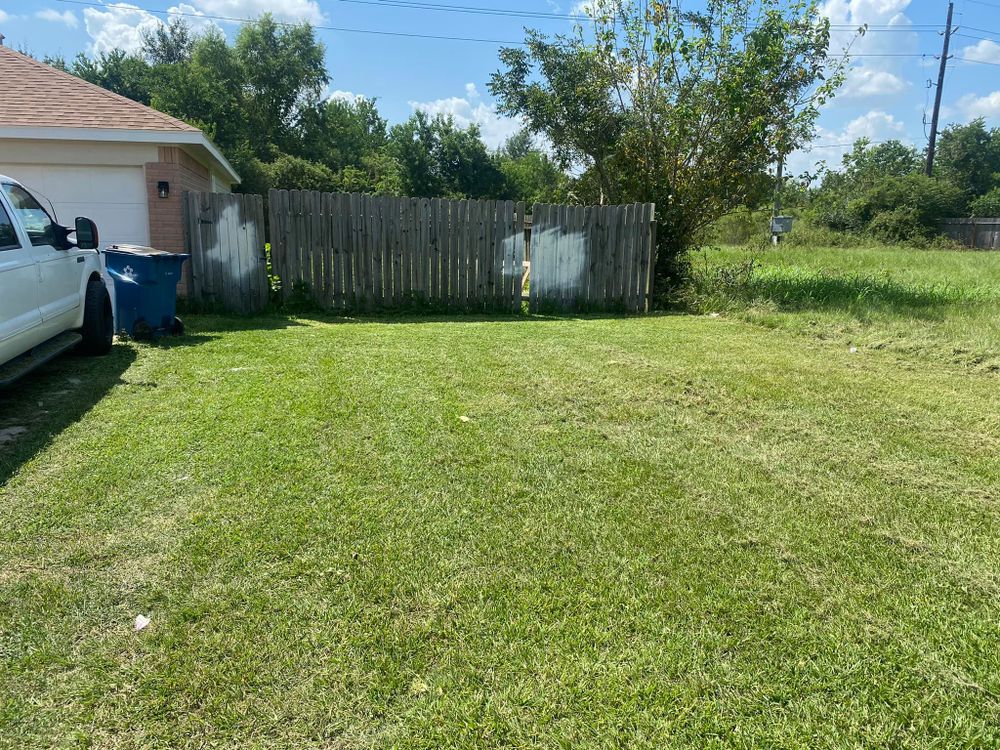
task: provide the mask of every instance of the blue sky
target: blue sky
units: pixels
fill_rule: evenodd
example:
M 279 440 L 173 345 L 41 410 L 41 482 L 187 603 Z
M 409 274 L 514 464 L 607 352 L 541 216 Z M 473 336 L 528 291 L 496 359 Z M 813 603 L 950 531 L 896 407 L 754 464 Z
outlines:
M 164 15 L 144 11 L 181 10 L 195 25 L 215 23 L 231 35 L 237 24 L 197 16 L 248 18 L 269 10 L 282 20 L 307 20 L 318 26 L 513 41 L 522 39 L 525 24 L 553 33 L 570 31 L 572 21 L 567 17 L 580 9 L 576 0 L 427 0 L 425 4 L 488 8 L 558 16 L 530 18 L 479 14 L 394 6 L 380 0 L 145 0 L 112 3 L 53 0 L 0 0 L 0 33 L 6 34 L 8 46 L 27 49 L 33 54 L 73 57 L 76 53 L 137 45 L 140 30 L 161 22 Z M 940 0 L 829 0 L 822 6 L 836 28 L 835 44 L 844 45 L 855 35 L 849 29 L 867 23 L 872 30 L 852 44 L 854 57 L 846 86 L 822 114 L 813 150 L 792 155 L 789 168 L 796 173 L 823 159 L 833 166 L 855 138 L 864 136 L 876 141 L 898 138 L 922 148 L 925 144 L 924 110 L 933 102 L 934 90 L 926 84 L 936 76 L 947 3 Z M 498 116 L 485 84 L 497 66 L 497 44 L 355 33 L 343 30 L 319 29 L 318 36 L 326 46 L 331 93 L 342 96 L 360 94 L 378 98 L 380 109 L 392 122 L 407 118 L 416 108 L 453 114 L 459 122 L 478 122 L 489 145 L 497 145 L 518 128 L 516 123 Z M 964 122 L 983 115 L 990 124 L 1000 126 L 1000 0 L 956 0 L 954 25 L 960 27 L 952 42 L 952 59 L 944 92 L 942 122 Z

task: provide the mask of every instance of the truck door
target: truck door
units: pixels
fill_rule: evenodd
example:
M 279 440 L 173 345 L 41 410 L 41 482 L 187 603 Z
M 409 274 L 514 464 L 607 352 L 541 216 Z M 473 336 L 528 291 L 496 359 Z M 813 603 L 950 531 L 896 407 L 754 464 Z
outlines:
M 33 344 L 24 345 L 26 338 L 32 338 L 31 329 L 37 329 L 41 322 L 37 299 L 37 287 L 38 273 L 34 249 L 20 237 L 12 222 L 6 206 L 0 200 L 0 364 L 22 353 Z
M 4 183 L 3 189 L 14 210 L 18 215 L 31 243 L 38 266 L 37 302 L 43 325 L 46 329 L 53 328 L 52 336 L 58 333 L 75 317 L 82 302 L 81 297 L 82 284 L 81 271 L 85 259 L 79 250 L 74 249 L 64 249 L 60 246 L 53 219 L 30 193 L 19 185 Z

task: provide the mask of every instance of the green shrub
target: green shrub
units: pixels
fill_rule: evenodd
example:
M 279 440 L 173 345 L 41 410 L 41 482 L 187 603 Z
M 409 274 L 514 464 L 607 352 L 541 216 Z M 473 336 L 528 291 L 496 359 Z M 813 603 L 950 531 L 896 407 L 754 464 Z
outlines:
M 993 218 L 1000 217 L 1000 187 L 995 187 L 985 194 L 973 200 L 970 204 L 970 214 L 974 217 L 988 217 Z
M 878 241 L 890 244 L 897 243 L 909 243 L 926 238 L 928 234 L 928 228 L 921 223 L 918 212 L 913 207 L 901 207 L 877 213 L 868 224 L 867 232 L 870 236 Z
M 821 191 L 815 195 L 813 201 L 808 210 L 808 214 L 813 220 L 816 225 L 838 232 L 858 232 L 864 229 L 864 223 L 855 213 L 850 210 L 850 200 L 852 193 L 846 190 L 838 190 L 836 191 Z
M 337 178 L 331 169 L 324 165 L 294 156 L 283 154 L 274 161 L 263 166 L 269 182 L 270 187 L 280 189 L 314 190 L 328 192 L 334 191 L 337 186 Z
M 791 232 L 782 239 L 787 245 L 795 247 L 858 247 L 867 244 L 864 238 L 854 232 L 836 229 L 816 220 L 811 213 L 807 213 L 801 217 L 795 219 Z
M 769 214 L 764 212 L 753 212 L 747 206 L 742 206 L 715 222 L 710 233 L 711 240 L 720 245 L 743 245 L 754 239 L 766 238 L 769 234 Z
M 915 224 L 915 234 L 925 234 L 936 229 L 940 219 L 961 216 L 965 210 L 965 197 L 961 189 L 949 182 L 919 174 L 912 174 L 899 178 L 888 178 L 875 185 L 850 202 L 850 211 L 867 228 L 877 215 L 899 209 L 910 209 L 909 216 Z M 895 220 L 901 220 L 905 215 L 901 213 Z

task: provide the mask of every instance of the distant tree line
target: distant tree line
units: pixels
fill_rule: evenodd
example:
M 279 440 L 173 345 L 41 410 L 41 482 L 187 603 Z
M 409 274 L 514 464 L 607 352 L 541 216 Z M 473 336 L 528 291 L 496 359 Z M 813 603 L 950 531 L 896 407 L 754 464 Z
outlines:
M 973 216 L 1000 216 L 1000 128 L 987 129 L 981 118 L 964 125 L 952 124 L 939 134 L 933 177 L 924 176 L 925 156 L 922 151 L 895 140 L 874 144 L 860 139 L 844 157 L 841 170 L 827 172 L 816 189 L 805 194 L 805 210 L 814 221 L 830 229 L 857 234 L 866 234 L 877 240 L 889 242 L 911 242 L 937 235 L 940 219 Z
M 789 240 L 805 244 L 855 244 L 860 238 L 886 243 L 921 245 L 938 240 L 941 219 L 967 217 L 1000 217 L 1000 128 L 987 128 L 983 119 L 975 119 L 968 124 L 951 124 L 939 133 L 932 178 L 925 175 L 926 152 L 896 139 L 874 144 L 867 139 L 858 139 L 836 170 L 824 170 L 803 180 L 794 176 L 781 187 L 784 209 L 801 219 Z M 747 205 L 721 219 L 715 227 L 715 240 L 726 244 L 746 242 L 750 237 L 766 235 L 771 195 L 762 200 Z
M 390 127 L 373 100 L 324 98 L 323 92 L 330 79 L 324 63 L 325 50 L 311 26 L 278 24 L 269 14 L 243 25 L 231 44 L 217 27 L 197 34 L 180 18 L 145 34 L 138 54 L 115 50 L 90 57 L 81 54 L 71 61 L 50 57 L 44 61 L 90 82 L 184 120 L 202 129 L 221 149 L 243 178 L 242 192 L 262 193 L 273 187 L 423 196 L 486 198 L 553 202 L 568 199 L 573 181 L 526 131 L 515 135 L 501 148 L 491 151 L 482 140 L 478 126 L 459 127 L 451 117 L 416 112 L 407 121 Z

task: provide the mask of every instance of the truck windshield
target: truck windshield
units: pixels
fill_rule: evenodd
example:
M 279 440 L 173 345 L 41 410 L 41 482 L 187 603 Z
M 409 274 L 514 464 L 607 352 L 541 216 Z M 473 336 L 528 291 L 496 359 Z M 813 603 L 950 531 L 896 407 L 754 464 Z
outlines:
M 56 245 L 56 236 L 54 228 L 54 223 L 47 213 L 33 196 L 20 186 L 10 183 L 0 183 L 0 187 L 8 198 L 15 212 L 20 219 L 28 234 L 32 245 L 37 246 Z

